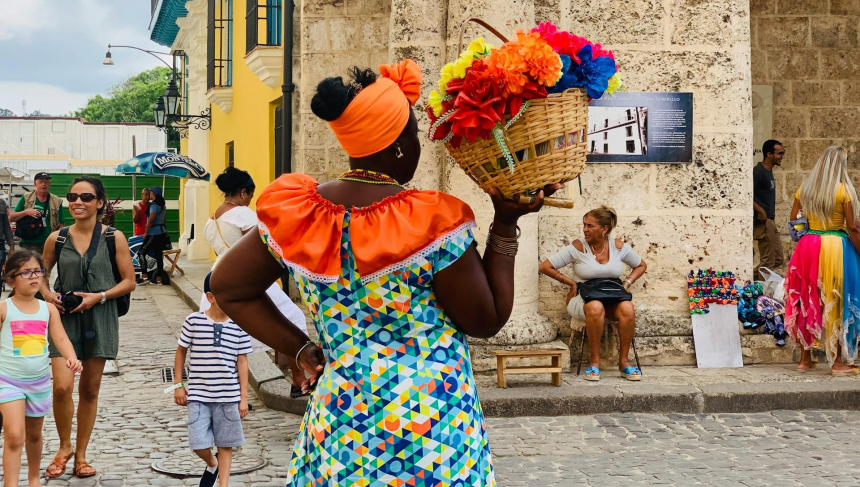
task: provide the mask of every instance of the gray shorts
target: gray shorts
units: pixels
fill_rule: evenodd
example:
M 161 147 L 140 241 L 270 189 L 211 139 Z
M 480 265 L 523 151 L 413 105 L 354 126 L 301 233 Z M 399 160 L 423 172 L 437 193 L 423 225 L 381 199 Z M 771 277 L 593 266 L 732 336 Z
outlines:
M 244 436 L 237 403 L 207 403 L 192 401 L 187 404 L 189 417 L 188 421 L 189 443 L 192 450 L 208 449 L 212 447 L 232 448 L 244 445 L 246 441 Z

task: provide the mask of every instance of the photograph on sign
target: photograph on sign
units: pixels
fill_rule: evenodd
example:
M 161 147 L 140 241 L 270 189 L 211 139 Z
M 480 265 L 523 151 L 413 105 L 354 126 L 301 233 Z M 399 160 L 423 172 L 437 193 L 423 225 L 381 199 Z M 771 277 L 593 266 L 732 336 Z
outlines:
M 594 163 L 604 162 L 645 163 L 657 162 L 670 163 L 692 163 L 693 102 L 691 93 L 662 93 L 628 92 L 590 101 L 589 112 L 587 162 Z

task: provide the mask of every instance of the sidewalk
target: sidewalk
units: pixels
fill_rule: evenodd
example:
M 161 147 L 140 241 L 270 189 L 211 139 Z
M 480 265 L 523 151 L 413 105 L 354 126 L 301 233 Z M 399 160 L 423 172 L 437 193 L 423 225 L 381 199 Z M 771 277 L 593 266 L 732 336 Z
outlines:
M 794 371 L 795 364 L 751 366 L 737 369 L 699 369 L 695 367 L 657 366 L 643 367 L 643 381 L 633 383 L 624 379 L 614 370 L 603 369 L 601 382 L 588 382 L 572 373 L 563 374 L 562 387 L 551 386 L 549 374 L 508 376 L 508 389 L 497 388 L 495 374 L 475 376 L 485 414 L 490 417 L 556 416 L 626 412 L 673 413 L 748 413 L 775 410 L 832 409 L 860 410 L 860 380 L 856 377 L 831 377 L 826 363 L 804 375 Z M 289 383 L 278 368 L 265 356 L 259 354 L 251 363 L 251 381 L 265 405 L 273 409 L 303 414 L 307 400 L 289 399 Z M 171 284 L 183 300 L 196 308 L 202 291 L 202 282 L 211 264 L 204 261 L 188 261 L 181 258 L 180 263 L 187 276 L 173 276 Z

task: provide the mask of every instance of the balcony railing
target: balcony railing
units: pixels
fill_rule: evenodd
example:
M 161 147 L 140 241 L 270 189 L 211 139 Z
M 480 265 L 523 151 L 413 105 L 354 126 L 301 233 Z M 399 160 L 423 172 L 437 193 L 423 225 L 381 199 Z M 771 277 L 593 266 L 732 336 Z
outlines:
M 246 54 L 258 46 L 277 46 L 281 44 L 282 30 L 281 0 L 246 0 Z
M 220 86 L 232 86 L 232 47 L 233 43 L 232 14 L 232 0 L 208 0 L 208 12 L 207 75 L 207 89 Z

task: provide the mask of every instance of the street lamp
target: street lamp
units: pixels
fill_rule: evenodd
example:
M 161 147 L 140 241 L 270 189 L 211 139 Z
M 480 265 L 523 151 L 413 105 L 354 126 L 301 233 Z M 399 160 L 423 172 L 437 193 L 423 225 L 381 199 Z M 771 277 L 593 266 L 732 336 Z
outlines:
M 170 117 L 175 117 L 179 115 L 179 105 L 181 96 L 174 77 L 169 82 L 166 92 L 163 98 L 166 102 L 166 114 Z
M 209 129 L 211 125 L 211 113 L 210 108 L 206 108 L 200 115 L 181 115 L 180 110 L 180 104 L 182 96 L 178 88 L 177 80 L 176 59 L 176 54 L 156 52 L 131 46 L 109 44 L 107 53 L 103 62 L 104 65 L 114 65 L 110 48 L 127 48 L 144 52 L 154 57 L 171 69 L 172 75 L 164 95 L 158 98 L 154 109 L 155 125 L 166 132 L 169 125 L 180 132 L 180 136 L 184 137 L 189 127 L 205 130 Z M 173 55 L 173 67 L 157 55 Z
M 157 99 L 156 105 L 154 109 L 155 125 L 159 128 L 163 128 L 166 126 L 165 122 L 166 120 L 165 105 L 163 96 Z

